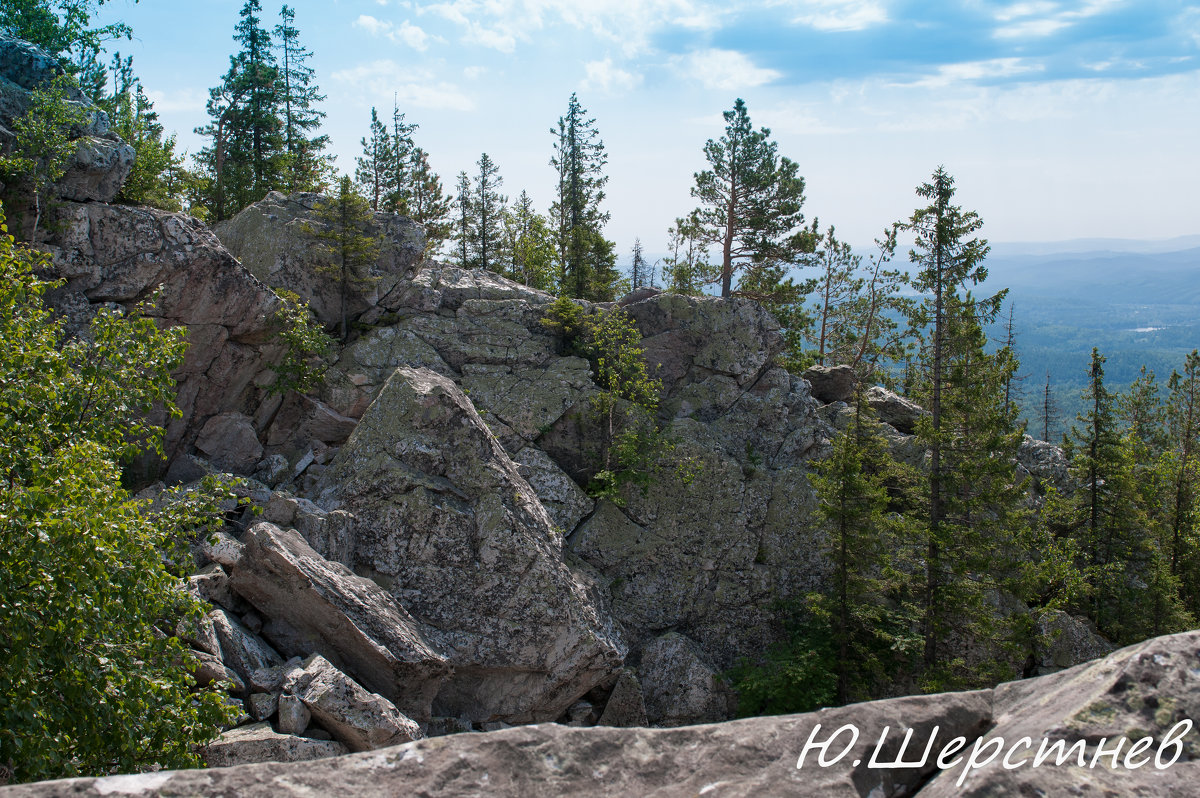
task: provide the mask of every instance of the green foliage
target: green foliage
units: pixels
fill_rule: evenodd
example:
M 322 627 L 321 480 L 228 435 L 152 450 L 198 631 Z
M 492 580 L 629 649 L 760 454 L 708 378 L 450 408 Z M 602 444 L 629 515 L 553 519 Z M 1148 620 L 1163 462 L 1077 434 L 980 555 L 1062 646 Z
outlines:
M 702 293 L 702 287 L 716 280 L 719 274 L 709 262 L 707 248 L 702 239 L 699 211 L 695 210 L 687 218 L 677 218 L 672 226 L 668 228 L 668 249 L 670 254 L 664 260 L 663 279 L 666 290 L 687 295 L 697 295 Z
M 561 296 L 547 307 L 541 323 L 559 336 L 564 353 L 585 357 L 590 361 L 594 380 L 601 390 L 590 404 L 588 419 L 599 441 L 597 449 L 590 454 L 594 464 L 592 476 L 587 488 L 589 494 L 622 505 L 625 486 L 634 484 L 645 492 L 674 448 L 674 443 L 658 424 L 656 417 L 662 387 L 660 381 L 649 376 L 639 333 L 628 314 L 619 309 L 586 311 L 575 302 Z M 677 462 L 676 475 L 686 483 L 694 477 L 695 464 L 689 461 Z
M 119 460 L 160 444 L 162 432 L 147 420 L 153 406 L 174 407 L 171 371 L 181 364 L 184 345 L 180 331 L 160 331 L 151 320 L 100 310 L 83 339 L 67 339 L 62 324 L 41 303 L 48 286 L 33 275 L 39 257 L 0 235 L 0 368 L 0 617 L 0 758 L 20 781 L 199 764 L 194 747 L 214 737 L 229 714 L 217 692 L 192 690 L 191 657 L 170 630 L 201 610 L 171 571 L 178 563 L 180 536 L 198 529 L 194 504 L 158 514 L 120 488 Z
M 323 329 L 305 302 L 295 293 L 284 290 L 277 290 L 282 303 L 276 312 L 274 320 L 278 327 L 278 335 L 286 347 L 282 360 L 273 367 L 278 378 L 268 389 L 270 393 L 281 394 L 291 390 L 303 393 L 319 385 L 335 349 L 335 342 Z
M 299 33 L 294 23 L 295 11 L 284 4 L 280 12 L 281 22 L 274 29 L 280 55 L 278 81 L 282 118 L 284 149 L 286 157 L 281 188 L 287 192 L 306 191 L 319 192 L 328 188 L 333 157 L 322 154 L 330 143 L 327 135 L 317 133 L 325 113 L 317 109 L 317 104 L 326 100 L 314 82 L 314 70 L 306 64 L 313 54 L 300 44 Z
M 532 200 L 526 192 L 522 191 L 512 208 L 505 209 L 504 224 L 504 247 L 508 264 L 504 270 L 505 276 L 540 290 L 554 290 L 557 275 L 555 247 L 548 220 L 534 210 Z
M 374 217 L 369 203 L 354 188 L 348 176 L 343 176 L 339 182 L 336 195 L 323 198 L 314 209 L 315 223 L 305 225 L 301 231 L 316 239 L 330 261 L 323 270 L 338 275 L 340 290 L 340 337 L 343 342 L 348 338 L 347 309 L 347 297 L 351 284 L 366 285 L 374 280 L 370 270 L 380 255 L 381 239 L 370 232 Z
M 13 122 L 15 141 L 10 154 L 0 159 L 0 172 L 4 172 L 6 183 L 15 180 L 24 185 L 33 195 L 35 211 L 32 229 L 35 237 L 42 215 L 46 212 L 53 184 L 65 175 L 69 161 L 77 146 L 71 137 L 72 129 L 81 127 L 87 119 L 82 106 L 67 99 L 68 92 L 77 84 L 68 75 L 60 75 L 47 85 L 41 85 L 33 90 L 29 107 L 24 115 Z
M 595 120 L 587 117 L 587 113 L 573 92 L 569 100 L 567 113 L 558 120 L 557 128 L 550 131 L 556 138 L 550 164 L 555 170 L 557 178 L 556 197 L 550 211 L 557 246 L 560 271 L 558 282 L 559 290 L 565 295 L 592 301 L 610 301 L 615 298 L 619 277 L 613 243 L 604 238 L 603 229 L 611 214 L 600 209 L 608 178 L 603 172 L 607 159 L 604 145 L 595 126 Z
M 91 17 L 107 0 L 6 0 L 0 7 L 0 28 L 19 38 L 37 45 L 59 59 L 61 65 L 74 76 L 85 92 L 95 100 L 99 100 L 105 79 L 98 57 L 107 41 L 132 38 L 132 31 L 127 24 L 119 22 L 99 27 L 91 27 Z
M 408 173 L 411 179 L 411 185 L 406 213 L 416 222 L 425 228 L 429 251 L 436 251 L 450 237 L 451 225 L 449 221 L 451 208 L 450 198 L 445 195 L 440 177 L 433 170 L 428 161 L 428 155 L 421 147 L 413 147 Z
M 798 175 L 798 165 L 785 157 L 781 158 L 767 128 L 753 129 L 744 101 L 738 98 L 732 110 L 723 113 L 727 127 L 720 140 L 708 140 L 703 150 L 710 168 L 696 174 L 692 195 L 703 203 L 694 213 L 699 237 L 704 244 L 718 248 L 721 253 L 720 277 L 722 297 L 732 296 L 734 273 L 795 263 L 802 254 L 811 252 L 814 242 L 811 232 L 803 228 L 804 179 Z
M 470 258 L 464 265 L 474 268 L 498 271 L 504 258 L 502 225 L 506 212 L 507 198 L 497 190 L 504 184 L 497 165 L 484 152 L 477 163 L 479 171 L 470 198 L 470 207 L 474 220 L 469 246 Z
M 149 206 L 171 211 L 181 211 L 188 178 L 182 159 L 175 154 L 175 135 L 164 136 L 164 131 L 139 79 L 133 74 L 131 57 L 122 59 L 119 53 L 114 56 L 109 72 L 113 85 L 112 93 L 101 100 L 100 105 L 108 113 L 113 130 L 135 150 L 135 162 L 115 201 L 123 203 Z
M 725 675 L 738 694 L 737 717 L 786 714 L 811 711 L 834 704 L 836 692 L 836 654 L 830 638 L 827 624 L 812 616 L 794 612 L 786 640 L 770 646 L 758 659 L 742 658 Z

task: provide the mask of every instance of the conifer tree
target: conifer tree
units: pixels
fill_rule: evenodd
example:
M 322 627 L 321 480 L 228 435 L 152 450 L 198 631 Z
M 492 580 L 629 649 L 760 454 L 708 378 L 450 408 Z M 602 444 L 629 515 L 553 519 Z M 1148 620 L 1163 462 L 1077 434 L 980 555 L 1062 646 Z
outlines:
M 273 29 L 278 41 L 280 67 L 278 76 L 281 96 L 284 146 L 287 160 L 281 186 L 289 193 L 300 191 L 320 191 L 328 185 L 328 177 L 332 167 L 330 157 L 322 154 L 329 143 L 329 136 L 316 133 L 326 114 L 315 106 L 325 100 L 314 80 L 314 70 L 306 64 L 313 54 L 299 43 L 299 33 L 294 23 L 295 10 L 284 4 L 280 12 L 281 22 Z
M 915 473 L 891 459 L 861 382 L 855 396 L 853 420 L 834 438 L 832 454 L 818 466 L 819 474 L 814 480 L 821 513 L 830 528 L 826 552 L 831 565 L 830 590 L 815 598 L 817 613 L 828 621 L 832 641 L 836 704 L 871 698 L 905 666 L 905 652 L 919 643 L 910 633 L 915 621 L 906 602 L 902 560 L 911 545 L 911 525 L 905 517 L 906 487 L 916 483 Z
M 454 215 L 453 224 L 454 260 L 459 267 L 471 268 L 473 263 L 472 248 L 475 235 L 476 219 L 470 179 L 464 170 L 458 174 L 456 185 L 456 192 L 453 211 Z
M 798 175 L 798 165 L 785 157 L 781 158 L 767 128 L 753 129 L 744 101 L 738 98 L 732 110 L 723 113 L 726 124 L 725 134 L 718 140 L 709 139 L 703 150 L 711 168 L 696 174 L 692 195 L 702 202 L 698 215 L 703 241 L 721 251 L 720 277 L 722 298 L 732 296 L 734 272 L 795 263 L 803 253 L 812 252 L 813 236 L 803 225 L 804 179 Z
M 663 279 L 667 290 L 676 293 L 695 295 L 701 293 L 702 286 L 714 280 L 714 270 L 708 259 L 707 248 L 701 240 L 699 212 L 694 210 L 688 217 L 677 218 L 672 226 L 668 228 L 668 250 L 670 254 L 664 260 Z
M 348 337 L 347 300 L 351 284 L 368 284 L 374 279 L 370 271 L 378 258 L 381 244 L 380 239 L 369 231 L 373 221 L 373 213 L 367 200 L 357 192 L 348 176 L 341 176 L 336 195 L 323 199 L 314 210 L 315 223 L 304 226 L 305 233 L 317 239 L 330 261 L 327 268 L 338 275 L 340 291 L 340 338 L 344 343 Z
M 620 276 L 615 263 L 614 245 L 603 237 L 603 228 L 610 216 L 599 208 L 605 197 L 604 187 L 609 179 L 602 173 L 607 160 L 603 143 L 595 126 L 573 92 L 569 101 L 567 114 L 558 120 L 557 130 L 551 129 L 556 138 L 553 156 L 550 161 L 557 174 L 557 195 L 551 209 L 558 244 L 560 265 L 559 288 L 566 295 L 598 301 L 611 300 Z
M 534 210 L 532 198 L 523 190 L 511 209 L 506 210 L 504 223 L 506 248 L 511 266 L 507 271 L 507 276 L 537 289 L 550 291 L 554 289 L 556 274 L 556 254 L 552 232 L 546 219 Z
M 931 414 L 918 423 L 918 437 L 929 448 L 928 491 L 923 521 L 927 524 L 924 558 L 925 583 L 921 600 L 923 645 L 922 670 L 926 685 L 944 687 L 958 682 L 962 672 L 954 657 L 948 657 L 945 646 L 950 636 L 985 637 L 991 634 L 981 585 L 973 575 L 985 571 L 999 549 L 1000 537 L 1013 512 L 1016 499 L 1015 454 L 1021 435 L 1015 428 L 1016 409 L 1004 399 L 1003 382 L 1016 366 L 1010 352 L 986 354 L 982 325 L 995 321 L 1005 292 L 981 300 L 973 297 L 968 288 L 986 279 L 987 242 L 974 236 L 983 224 L 978 215 L 953 204 L 954 179 L 940 166 L 930 181 L 918 187 L 917 195 L 933 202 L 916 210 L 905 227 L 914 233 L 916 245 L 909 258 L 919 269 L 913 285 L 926 295 L 915 313 L 915 322 L 927 328 L 917 392 L 918 400 Z
M 387 182 L 389 189 L 384 205 L 385 209 L 391 212 L 408 215 L 414 191 L 412 167 L 413 163 L 414 145 L 411 135 L 418 125 L 405 123 L 405 114 L 399 111 L 398 103 L 394 103 L 388 155 L 390 173 Z
M 1186 357 L 1183 373 L 1173 372 L 1168 384 L 1169 390 L 1166 413 L 1170 444 L 1168 464 L 1170 474 L 1169 509 L 1169 545 L 1171 572 L 1180 580 L 1184 602 L 1193 615 L 1200 616 L 1200 564 L 1197 560 L 1200 534 L 1200 351 L 1194 350 Z
M 858 273 L 862 258 L 854 254 L 850 245 L 837 240 L 832 224 L 822 238 L 813 263 L 820 270 L 816 282 L 817 306 L 815 363 L 822 365 L 831 365 L 851 362 L 856 341 L 855 329 L 865 281 Z
M 1057 421 L 1058 408 L 1053 396 L 1051 389 L 1051 374 L 1047 369 L 1041 410 L 1042 428 L 1042 440 L 1049 442 L 1051 440 L 1050 436 L 1052 427 Z
M 450 220 L 451 198 L 444 195 L 441 179 L 430 166 L 427 153 L 421 147 L 413 147 L 409 170 L 411 177 L 411 192 L 407 212 L 411 219 L 425 228 L 429 250 L 435 251 L 449 238 L 451 226 Z
M 356 158 L 355 181 L 370 202 L 371 209 L 375 211 L 381 210 L 381 204 L 385 198 L 393 189 L 392 182 L 393 172 L 390 167 L 393 157 L 391 137 L 385 124 L 379 119 L 376 108 L 372 107 L 369 134 L 361 140 L 363 155 Z
M 472 192 L 471 205 L 475 216 L 471 252 L 471 265 L 476 268 L 498 271 L 502 255 L 502 226 L 507 198 L 499 193 L 498 189 L 504 183 L 498 168 L 487 153 L 483 153 L 477 164 L 479 170 Z
M 630 271 L 631 287 L 635 289 L 645 286 L 654 287 L 654 267 L 645 260 L 640 238 L 636 238 L 633 247 Z

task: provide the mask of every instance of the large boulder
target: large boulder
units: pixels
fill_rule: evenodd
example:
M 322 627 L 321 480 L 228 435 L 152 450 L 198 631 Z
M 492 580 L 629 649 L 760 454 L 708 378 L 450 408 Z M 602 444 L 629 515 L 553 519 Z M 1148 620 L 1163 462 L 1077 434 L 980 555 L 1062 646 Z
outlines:
M 84 121 L 68 132 L 77 145 L 66 166 L 66 172 L 55 185 L 55 192 L 59 198 L 72 201 L 111 202 L 119 192 L 134 164 L 136 152 L 111 130 L 108 117 L 78 89 L 74 88 L 67 91 L 66 101 L 80 112 Z M 30 108 L 33 90 L 45 86 L 63 71 L 57 60 L 37 46 L 0 32 L 0 154 L 6 153 L 15 141 L 14 122 Z
M 373 798 L 401 792 L 437 796 L 486 794 L 498 798 L 534 798 L 573 794 L 618 798 L 637 794 L 671 798 L 700 795 L 738 796 L 781 795 L 818 798 L 897 796 L 999 798 L 1074 795 L 1157 797 L 1195 795 L 1200 768 L 1194 756 L 1200 737 L 1191 720 L 1200 714 L 1200 630 L 1150 640 L 1118 651 L 1102 660 L 1048 676 L 1004 684 L 990 690 L 918 696 L 862 703 L 804 714 L 668 729 L 577 728 L 548 724 L 417 741 L 388 752 L 293 764 L 266 764 L 207 771 L 180 771 L 51 782 L 9 788 L 4 796 L 36 798 L 70 794 L 81 798 L 117 794 L 138 798 L 162 794 L 277 798 L 337 793 Z M 1050 758 L 1038 767 L 1036 757 L 1044 747 Z
M 881 386 L 871 386 L 866 393 L 866 399 L 881 421 L 891 426 L 902 434 L 913 434 L 919 419 L 930 414 L 929 412 L 915 403 Z
M 252 439 L 261 426 L 255 418 L 264 401 L 263 386 L 271 381 L 270 366 L 283 354 L 274 318 L 281 300 L 237 262 L 201 223 L 189 216 L 150 209 L 92 203 L 63 203 L 55 210 L 55 235 L 45 247 L 53 257 L 52 276 L 66 281 L 50 298 L 55 307 L 73 309 L 76 326 L 85 324 L 98 304 L 113 303 L 132 308 L 153 295 L 157 301 L 146 311 L 164 327 L 186 326 L 188 346 L 184 362 L 174 375 L 178 384 L 176 400 L 182 416 L 162 419 L 166 426 L 164 449 L 168 462 L 186 456 L 212 417 L 226 415 L 207 430 L 206 444 L 221 456 L 232 458 L 225 465 L 244 470 L 257 449 Z M 228 451 L 217 445 L 219 440 L 237 442 Z M 255 423 L 252 430 L 244 419 Z
M 852 402 L 858 381 L 852 366 L 842 364 L 833 366 L 814 365 L 803 372 L 802 377 L 810 383 L 812 397 L 825 404 L 836 402 Z
M 274 762 L 299 762 L 338 756 L 348 753 L 348 748 L 336 741 L 312 739 L 293 735 L 276 733 L 269 723 L 262 722 L 226 731 L 215 741 L 204 747 L 202 754 L 205 764 L 211 768 L 228 767 L 253 763 Z
M 287 694 L 298 697 L 317 722 L 352 751 L 365 751 L 388 747 L 424 737 L 417 723 L 402 713 L 384 697 L 371 693 L 319 655 L 312 655 L 302 663 L 303 667 L 290 671 L 286 677 L 283 686 Z
M 736 696 L 712 666 L 705 661 L 702 653 L 694 642 L 675 631 L 645 643 L 639 653 L 637 671 L 647 718 L 651 725 L 668 727 L 727 720 L 736 707 Z
M 462 391 L 449 379 L 426 369 L 401 368 L 390 378 L 350 438 L 320 479 L 317 502 L 328 510 L 345 509 L 356 518 L 348 566 L 372 576 L 430 629 L 431 641 L 455 669 L 435 701 L 436 714 L 485 721 L 527 722 L 556 719 L 576 700 L 618 668 L 625 650 L 619 634 L 563 559 L 562 539 L 535 494 Z
M 318 238 L 309 231 L 323 226 L 316 211 L 323 198 L 314 193 L 296 193 L 288 196 L 271 191 L 264 199 L 248 206 L 231 219 L 215 224 L 214 232 L 224 245 L 258 278 L 274 288 L 287 290 L 298 294 L 328 327 L 341 322 L 342 299 L 341 275 Z M 348 320 L 353 321 L 379 305 L 380 300 L 408 279 L 423 255 L 425 246 L 425 229 L 405 217 L 379 212 L 362 233 L 379 239 L 381 243 L 378 256 L 366 275 L 349 281 L 345 301 Z
M 327 561 L 311 548 L 295 530 L 282 530 L 267 522 L 257 523 L 245 533 L 245 553 L 230 576 L 231 588 L 251 603 L 267 620 L 262 633 L 286 656 L 304 656 L 317 651 L 371 690 L 388 698 L 408 715 L 422 722 L 429 717 L 431 702 L 450 669 L 444 660 L 428 646 L 416 621 L 378 585 L 349 571 L 344 565 Z

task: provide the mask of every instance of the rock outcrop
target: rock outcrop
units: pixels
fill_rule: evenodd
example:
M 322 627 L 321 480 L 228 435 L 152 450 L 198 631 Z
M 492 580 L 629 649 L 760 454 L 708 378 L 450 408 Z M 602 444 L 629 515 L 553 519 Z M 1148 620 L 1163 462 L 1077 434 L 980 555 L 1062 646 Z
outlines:
M 288 196 L 271 191 L 264 199 L 245 208 L 233 218 L 214 225 L 214 233 L 229 250 L 254 276 L 273 288 L 291 291 L 307 302 L 322 323 L 331 327 L 340 323 L 342 304 L 341 274 L 330 266 L 330 258 L 312 231 L 322 226 L 315 212 L 322 198 L 319 194 L 298 193 Z M 396 309 L 384 300 L 411 277 L 423 256 L 426 242 L 424 229 L 404 217 L 378 211 L 369 226 L 361 232 L 380 241 L 379 255 L 366 274 L 349 281 L 345 299 L 348 320 L 374 324 L 384 312 Z
M 994 689 L 876 701 L 799 715 L 759 718 L 674 729 L 573 728 L 549 724 L 418 741 L 381 752 L 294 764 L 260 764 L 206 771 L 185 771 L 54 782 L 8 788 L 3 795 L 24 798 L 69 794 L 77 796 L 176 794 L 275 798 L 319 794 L 351 794 L 368 798 L 393 794 L 474 795 L 521 798 L 575 794 L 594 796 L 744 796 L 781 795 L 820 798 L 876 796 L 986 796 L 992 798 L 1069 795 L 1193 796 L 1200 769 L 1194 757 L 1200 736 L 1190 723 L 1200 712 L 1200 632 L 1188 632 L 1132 645 L 1101 660 L 1048 676 L 1000 685 Z M 1044 745 L 1051 758 L 1037 767 L 1035 758 Z
M 562 540 L 536 496 L 462 391 L 449 379 L 426 369 L 401 368 L 389 379 L 351 437 L 320 479 L 317 501 L 328 510 L 345 510 L 355 517 L 349 566 L 374 578 L 430 629 L 431 638 L 454 668 L 435 701 L 438 714 L 511 722 L 555 720 L 578 698 L 618 668 L 625 650 L 619 634 L 563 559 Z

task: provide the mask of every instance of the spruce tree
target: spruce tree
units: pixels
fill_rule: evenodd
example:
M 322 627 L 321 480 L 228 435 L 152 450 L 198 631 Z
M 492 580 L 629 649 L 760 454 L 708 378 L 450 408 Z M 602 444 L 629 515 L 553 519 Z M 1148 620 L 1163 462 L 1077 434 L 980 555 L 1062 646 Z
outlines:
M 813 262 L 819 270 L 816 286 L 817 308 L 815 363 L 822 365 L 833 364 L 849 363 L 853 358 L 854 345 L 858 342 L 855 329 L 865 280 L 858 274 L 862 258 L 854 254 L 850 245 L 836 239 L 835 228 L 831 225 L 822 237 Z
M 236 27 L 234 39 L 243 47 L 235 57 L 240 69 L 233 76 L 245 83 L 245 102 L 236 112 L 235 140 L 240 140 L 244 157 L 248 157 L 250 168 L 249 182 L 240 186 L 235 201 L 238 210 L 263 198 L 267 192 L 281 184 L 283 143 L 278 69 L 269 33 L 262 25 L 260 0 L 247 0 L 240 13 L 241 21 Z
M 339 334 L 344 343 L 348 337 L 347 299 L 351 285 L 366 285 L 374 280 L 371 271 L 378 258 L 381 245 L 380 239 L 369 231 L 374 222 L 372 209 L 366 199 L 356 191 L 349 177 L 341 176 L 336 195 L 324 198 L 314 209 L 314 223 L 304 226 L 304 232 L 317 240 L 329 259 L 328 270 L 336 274 L 339 280 L 340 312 Z
M 557 128 L 550 131 L 556 137 L 553 156 L 550 161 L 557 174 L 557 195 L 551 209 L 558 244 L 560 265 L 559 285 L 564 295 L 599 301 L 611 300 L 620 276 L 615 264 L 614 245 L 603 237 L 603 226 L 609 221 L 609 213 L 600 210 L 608 177 L 602 172 L 608 158 L 594 120 L 588 117 L 574 92 L 570 97 L 567 114 L 559 119 Z
M 394 102 L 388 154 L 388 168 L 389 174 L 387 184 L 389 189 L 384 204 L 385 209 L 391 212 L 405 215 L 409 214 L 414 191 L 412 167 L 413 163 L 414 145 L 411 134 L 419 126 L 405 122 L 405 114 L 400 111 L 398 105 Z
M 314 80 L 314 70 L 306 64 L 313 54 L 299 43 L 299 33 L 294 24 L 295 11 L 284 4 L 280 12 L 281 22 L 273 29 L 279 43 L 279 84 L 281 96 L 284 146 L 287 159 L 281 186 L 289 193 L 299 191 L 320 191 L 328 185 L 328 177 L 331 170 L 331 157 L 322 154 L 329 143 L 329 136 L 317 133 L 326 114 L 315 106 L 325 100 Z
M 916 210 L 905 227 L 916 236 L 910 259 L 919 269 L 913 285 L 925 295 L 915 313 L 915 322 L 927 328 L 916 395 L 930 415 L 918 422 L 918 436 L 929 452 L 927 501 L 923 519 L 927 526 L 924 559 L 925 583 L 922 596 L 923 674 L 926 685 L 942 687 L 961 682 L 962 666 L 946 649 L 950 639 L 987 637 L 991 633 L 981 584 L 974 575 L 989 570 L 1016 502 L 1015 456 L 1021 433 L 1015 429 L 1016 409 L 1004 399 L 1003 380 L 1010 376 L 1016 362 L 1005 349 L 989 356 L 981 326 L 995 321 L 1005 292 L 977 300 L 968 288 L 986 279 L 987 242 L 974 236 L 983 225 L 978 215 L 953 204 L 954 179 L 940 166 L 930 181 L 919 186 L 916 194 L 932 203 Z
M 654 267 L 646 261 L 643 254 L 643 248 L 639 238 L 635 238 L 632 253 L 630 271 L 631 287 L 635 289 L 645 286 L 654 287 Z
M 474 240 L 476 220 L 470 178 L 464 170 L 457 176 L 453 213 L 453 230 L 452 234 L 454 246 L 453 257 L 456 264 L 464 269 L 473 267 L 472 244 Z
M 1194 349 L 1185 359 L 1183 374 L 1173 372 L 1168 384 L 1169 390 L 1166 413 L 1170 445 L 1168 464 L 1171 486 L 1169 494 L 1170 557 L 1171 571 L 1181 582 L 1182 596 L 1189 611 L 1200 617 L 1200 569 L 1198 541 L 1200 530 L 1200 351 Z
M 812 233 L 803 227 L 804 179 L 798 175 L 798 165 L 785 157 L 781 158 L 767 128 L 753 129 L 744 101 L 738 98 L 732 110 L 723 113 L 726 124 L 725 134 L 718 140 L 709 139 L 703 150 L 711 168 L 696 174 L 692 193 L 702 204 L 697 213 L 704 242 L 719 249 L 721 253 L 720 277 L 722 298 L 732 296 L 734 272 L 795 263 L 803 253 L 811 252 L 814 243 Z
M 523 189 L 511 209 L 506 210 L 504 223 L 506 247 L 509 265 L 506 276 L 535 288 L 549 291 L 554 289 L 556 274 L 556 253 L 551 229 L 547 220 L 534 210 L 532 198 Z
M 507 198 L 499 193 L 498 189 L 504 183 L 498 168 L 487 153 L 483 153 L 476 165 L 479 170 L 472 193 L 472 207 L 475 217 L 472 242 L 471 261 L 473 267 L 496 271 L 500 269 L 503 237 L 502 227 Z
M 450 221 L 451 199 L 444 195 L 441 179 L 430 166 L 427 153 L 421 147 L 414 147 L 411 154 L 409 172 L 411 179 L 411 190 L 407 211 L 411 219 L 426 228 L 428 250 L 435 251 L 450 237 L 451 225 Z
M 371 209 L 375 211 L 381 210 L 382 203 L 393 189 L 392 181 L 393 173 L 391 166 L 393 157 L 391 136 L 385 124 L 379 119 L 376 108 L 372 106 L 369 134 L 361 140 L 363 155 L 356 158 L 355 181 L 370 202 Z

